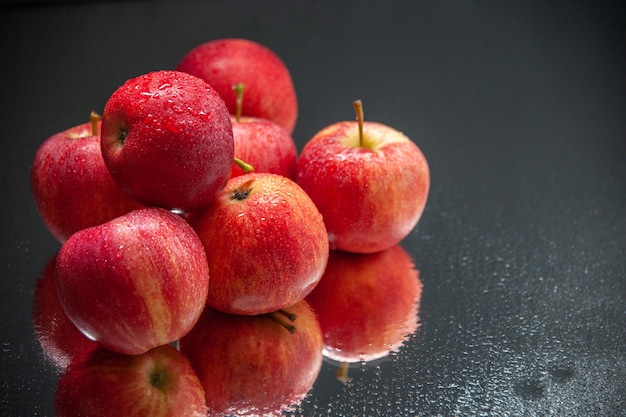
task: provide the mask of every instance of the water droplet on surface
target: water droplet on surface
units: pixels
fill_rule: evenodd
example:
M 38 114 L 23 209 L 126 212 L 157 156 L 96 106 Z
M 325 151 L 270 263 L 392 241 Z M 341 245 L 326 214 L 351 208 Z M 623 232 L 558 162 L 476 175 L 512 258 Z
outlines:
M 515 386 L 515 391 L 522 399 L 531 400 L 538 400 L 544 396 L 545 388 L 541 382 L 537 380 L 530 380 L 526 381 L 522 381 Z
M 553 381 L 557 383 L 564 383 L 572 379 L 575 374 L 575 370 L 570 367 L 556 366 L 549 369 L 549 373 L 551 376 Z

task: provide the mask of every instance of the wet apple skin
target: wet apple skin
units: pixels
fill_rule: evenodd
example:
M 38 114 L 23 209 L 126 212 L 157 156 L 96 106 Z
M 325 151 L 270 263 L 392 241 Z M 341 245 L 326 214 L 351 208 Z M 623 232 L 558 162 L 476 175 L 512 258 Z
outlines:
M 358 146 L 358 125 L 353 120 L 333 124 L 315 134 L 302 150 L 298 162 L 296 180 L 315 202 L 323 216 L 328 231 L 331 248 L 358 253 L 371 253 L 388 248 L 398 243 L 414 229 L 422 215 L 425 208 L 430 186 L 430 172 L 426 158 L 417 145 L 402 133 L 385 125 L 375 122 L 364 122 L 365 146 Z
M 71 321 L 86 335 L 109 349 L 126 354 L 141 354 L 157 346 L 172 343 L 190 330 L 198 319 L 205 305 L 209 283 L 209 271 L 204 249 L 197 235 L 182 217 L 160 208 L 146 208 L 133 211 L 101 225 L 79 231 L 67 240 L 58 253 L 55 271 L 59 300 Z
M 254 172 L 272 173 L 284 176 L 293 180 L 295 176 L 297 159 L 297 149 L 293 139 L 284 128 L 270 120 L 252 117 L 240 117 L 238 121 L 233 115 L 231 119 L 236 157 L 253 166 Z M 243 175 L 244 171 L 240 167 L 235 165 L 232 171 L 231 177 Z
M 234 154 L 234 144 L 230 115 L 222 99 L 213 88 L 201 79 L 182 72 L 162 70 L 150 72 L 128 80 L 111 94 L 105 105 L 102 117 L 102 130 L 101 149 L 104 160 L 115 181 L 135 199 L 145 205 L 187 212 L 199 209 L 209 204 L 231 176 Z
M 193 48 L 181 59 L 176 68 L 177 70 L 187 72 L 203 79 L 213 86 L 224 99 L 231 114 L 236 114 L 236 96 L 233 92 L 233 86 L 241 82 L 245 87 L 245 94 L 243 102 L 242 115 L 268 119 L 282 126 L 289 134 L 293 133 L 298 118 L 298 103 L 295 87 L 288 68 L 279 56 L 265 45 L 247 39 L 235 38 L 225 38 L 208 41 Z
M 123 214 L 143 206 L 124 192 L 114 180 L 104 162 L 101 151 L 100 122 L 97 126 L 97 134 L 93 135 L 92 123 L 84 123 L 53 135 L 42 143 L 35 154 L 31 168 L 31 191 L 37 208 L 43 222 L 54 237 L 62 243 L 74 233 L 85 228 L 101 224 Z
M 321 214 L 306 193 L 293 181 L 277 174 L 261 173 L 250 173 L 231 179 L 213 204 L 203 210 L 190 214 L 188 220 L 204 244 L 211 273 L 211 282 L 207 302 L 210 307 L 228 313 L 253 315 L 275 311 L 300 301 L 317 285 L 327 263 L 329 250 L 328 237 Z M 232 199 L 235 193 L 247 192 L 243 200 Z

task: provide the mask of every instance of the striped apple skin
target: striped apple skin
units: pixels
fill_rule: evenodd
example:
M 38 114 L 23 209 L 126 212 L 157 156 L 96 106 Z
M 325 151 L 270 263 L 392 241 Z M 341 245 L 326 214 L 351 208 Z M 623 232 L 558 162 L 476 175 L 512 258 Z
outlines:
M 206 305 L 225 313 L 249 315 L 269 313 L 293 305 L 308 295 L 320 280 L 329 256 L 328 236 L 321 215 L 307 194 L 292 180 L 277 174 L 253 172 L 231 179 L 212 205 L 203 210 L 189 215 L 188 220 L 204 244 L 211 273 L 211 283 Z
M 299 156 L 296 175 L 296 181 L 313 200 L 323 217 L 328 232 L 331 249 L 354 253 L 373 253 L 387 249 L 399 243 L 415 229 L 425 209 L 430 187 L 430 172 L 427 159 L 415 142 L 403 133 L 387 125 L 376 122 L 363 122 L 363 144 L 359 142 L 359 129 L 356 121 L 342 121 L 330 125 L 317 132 L 304 146 Z
M 104 224 L 77 232 L 65 242 L 58 253 L 56 271 L 56 283 L 60 302 L 71 321 L 89 338 L 114 351 L 127 354 L 141 354 L 157 346 L 170 343 L 180 338 L 192 328 L 204 308 L 208 292 L 209 272 L 205 251 L 198 236 L 182 217 L 160 208 L 148 208 L 133 211 Z

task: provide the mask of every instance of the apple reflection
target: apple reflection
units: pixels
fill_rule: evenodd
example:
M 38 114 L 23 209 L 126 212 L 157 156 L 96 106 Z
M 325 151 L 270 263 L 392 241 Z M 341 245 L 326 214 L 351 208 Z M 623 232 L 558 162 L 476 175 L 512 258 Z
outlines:
M 178 342 L 180 353 L 188 360 L 204 391 L 209 415 L 280 415 L 286 410 L 296 409 L 311 391 L 321 369 L 323 359 L 339 365 L 337 375 L 340 380 L 348 381 L 347 371 L 351 363 L 370 363 L 387 359 L 391 352 L 397 351 L 419 326 L 418 312 L 422 283 L 411 257 L 399 244 L 389 249 L 373 254 L 353 254 L 340 251 L 331 251 L 325 273 L 317 286 L 306 299 L 280 312 L 253 316 L 233 315 L 207 308 L 192 330 Z M 45 266 L 34 295 L 33 320 L 35 334 L 45 356 L 59 367 L 63 379 L 74 362 L 99 346 L 79 331 L 65 314 L 58 299 L 54 278 L 55 255 Z M 88 362 L 95 367 L 98 357 L 109 357 L 102 353 Z M 292 313 L 296 318 L 290 317 L 284 313 Z M 295 332 L 288 331 L 293 324 Z M 122 355 L 117 360 L 124 362 Z
M 206 308 L 203 315 L 192 331 L 180 340 L 180 349 L 190 360 L 205 390 L 209 416 L 236 415 L 249 415 L 280 416 L 282 412 L 297 407 L 310 391 L 321 369 L 322 361 L 322 333 L 314 312 L 304 300 L 283 310 L 268 314 L 250 316 L 229 314 Z
M 75 357 L 59 379 L 55 397 L 55 417 L 119 417 L 173 416 L 182 417 L 205 417 L 205 398 L 203 389 L 187 358 L 170 345 L 162 345 L 138 355 L 123 354 L 100 347 L 85 350 Z
M 324 345 L 323 353 L 326 358 L 344 364 L 342 369 L 346 370 L 345 364 L 379 360 L 398 350 L 408 337 L 418 329 L 418 310 L 422 289 L 422 283 L 411 257 L 399 244 L 383 251 L 371 254 L 356 254 L 332 250 L 325 273 L 317 286 L 306 299 L 316 312 L 322 329 Z M 341 368 L 338 376 L 341 380 Z
M 32 319 L 35 336 L 41 347 L 44 357 L 61 370 L 65 369 L 74 357 L 86 349 L 97 346 L 97 343 L 86 337 L 70 320 L 63 309 L 58 296 L 55 279 L 56 254 L 46 264 L 36 283 L 33 301 Z
M 59 369 L 60 377 L 56 392 L 56 417 L 80 415 L 87 411 L 105 416 L 114 415 L 120 410 L 107 405 L 119 403 L 120 392 L 129 387 L 123 401 L 129 403 L 134 392 L 138 398 L 148 398 L 156 404 L 165 400 L 158 392 L 164 388 L 142 383 L 137 377 L 143 373 L 145 382 L 155 378 L 147 365 L 156 362 L 169 363 L 173 369 L 166 372 L 177 381 L 181 379 L 178 369 L 183 369 L 185 364 L 182 358 L 188 360 L 206 392 L 206 405 L 209 415 L 280 415 L 283 411 L 295 408 L 310 391 L 321 369 L 322 359 L 322 332 L 312 309 L 304 300 L 280 312 L 255 316 L 231 315 L 207 308 L 194 328 L 178 342 L 181 358 L 166 350 L 159 348 L 142 355 L 126 355 L 109 351 L 82 334 L 65 313 L 57 295 L 55 276 L 56 255 L 47 262 L 37 283 L 33 301 L 33 321 L 35 337 L 41 346 L 43 355 Z M 107 378 L 128 379 L 116 389 L 108 389 Z M 165 354 L 169 359 L 154 359 Z

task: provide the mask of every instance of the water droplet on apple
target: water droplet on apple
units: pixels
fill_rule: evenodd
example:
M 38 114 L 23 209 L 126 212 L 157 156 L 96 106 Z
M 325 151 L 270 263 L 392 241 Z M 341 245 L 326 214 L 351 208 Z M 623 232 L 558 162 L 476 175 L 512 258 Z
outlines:
M 206 122 L 210 122 L 211 120 L 211 116 L 205 112 L 201 110 L 198 114 L 198 116 L 202 121 Z
M 162 90 L 168 88 L 172 86 L 170 83 L 165 83 L 161 85 L 157 88 L 160 90 Z
M 172 133 L 176 134 L 180 133 L 180 129 L 179 128 L 173 119 L 169 118 L 165 118 L 163 123 L 164 123 L 165 128 Z
M 174 101 L 170 99 L 166 101 L 168 102 L 167 103 L 171 109 L 173 111 L 177 113 L 182 113 L 183 111 L 183 110 L 180 105 L 174 102 Z

